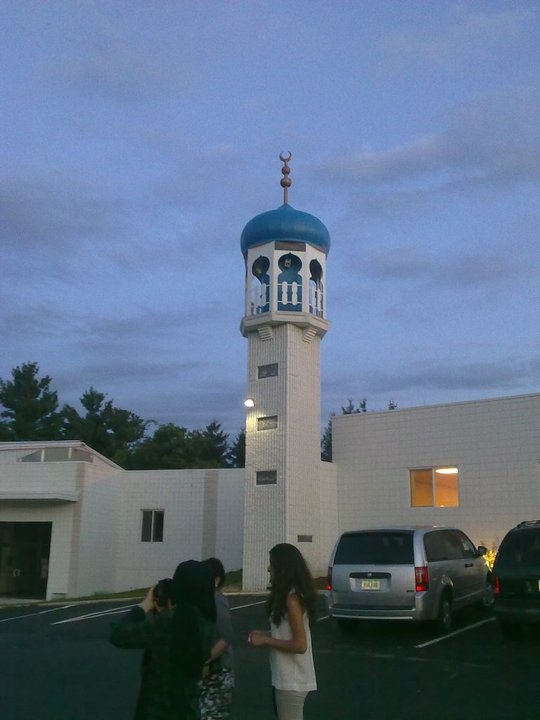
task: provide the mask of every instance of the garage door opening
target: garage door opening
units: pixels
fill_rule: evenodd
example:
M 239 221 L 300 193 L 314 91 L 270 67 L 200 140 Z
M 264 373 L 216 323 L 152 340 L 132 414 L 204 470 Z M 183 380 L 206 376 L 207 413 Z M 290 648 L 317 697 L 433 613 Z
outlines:
M 44 599 L 46 595 L 48 575 L 52 522 L 0 522 L 0 596 L 33 599 Z

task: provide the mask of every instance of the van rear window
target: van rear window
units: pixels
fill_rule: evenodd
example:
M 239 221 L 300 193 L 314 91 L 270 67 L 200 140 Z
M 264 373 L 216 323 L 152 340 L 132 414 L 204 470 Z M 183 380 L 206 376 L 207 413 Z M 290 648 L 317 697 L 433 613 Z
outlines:
M 413 534 L 408 532 L 394 531 L 370 532 L 353 533 L 342 536 L 335 553 L 334 564 L 392 564 L 396 565 L 407 564 L 414 564 L 413 539 Z

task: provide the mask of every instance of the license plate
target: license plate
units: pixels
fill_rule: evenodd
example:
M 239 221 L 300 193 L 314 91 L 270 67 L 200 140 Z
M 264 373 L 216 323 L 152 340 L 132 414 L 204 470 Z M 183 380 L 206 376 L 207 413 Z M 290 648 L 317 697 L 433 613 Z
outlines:
M 360 583 L 360 589 L 362 590 L 375 591 L 380 590 L 380 580 L 376 579 L 362 579 Z

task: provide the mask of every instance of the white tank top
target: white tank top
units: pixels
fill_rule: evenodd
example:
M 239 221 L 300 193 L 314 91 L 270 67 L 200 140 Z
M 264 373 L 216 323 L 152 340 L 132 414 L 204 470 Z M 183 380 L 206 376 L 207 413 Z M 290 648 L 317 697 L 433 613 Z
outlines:
M 273 648 L 269 648 L 272 684 L 277 690 L 311 691 L 317 689 L 315 672 L 313 660 L 311 636 L 307 614 L 304 613 L 303 619 L 307 643 L 306 653 L 301 654 L 284 652 Z M 292 631 L 286 614 L 278 626 L 271 622 L 271 634 L 273 638 L 284 640 L 292 640 Z

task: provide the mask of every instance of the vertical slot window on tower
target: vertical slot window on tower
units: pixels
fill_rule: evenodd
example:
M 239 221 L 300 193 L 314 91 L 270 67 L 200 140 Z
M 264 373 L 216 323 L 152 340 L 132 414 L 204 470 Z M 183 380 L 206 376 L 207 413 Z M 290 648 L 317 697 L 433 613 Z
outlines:
M 302 262 L 298 256 L 289 253 L 279 259 L 278 264 L 281 271 L 278 276 L 277 281 L 277 309 L 280 311 L 301 311 L 302 307 L 302 277 L 300 273 L 302 266 Z
M 266 416 L 257 418 L 257 430 L 260 431 L 269 430 L 277 428 L 278 420 L 277 416 Z
M 263 365 L 258 366 L 258 379 L 262 379 L 270 377 L 278 376 L 278 363 L 273 363 L 269 364 Z
M 269 305 L 270 279 L 268 272 L 270 262 L 267 257 L 261 256 L 255 260 L 252 266 L 252 274 L 253 276 L 251 290 L 251 315 L 269 312 Z
M 309 289 L 309 312 L 319 317 L 324 317 L 324 300 L 322 276 L 323 274 L 322 268 L 320 264 L 317 260 L 312 260 L 309 266 L 310 270 Z
M 163 542 L 164 517 L 164 510 L 142 510 L 141 538 L 141 542 Z
M 264 471 L 257 471 L 256 476 L 256 484 L 259 485 L 277 484 L 277 470 L 266 470 Z

